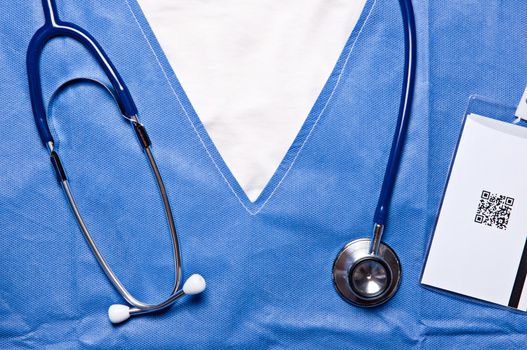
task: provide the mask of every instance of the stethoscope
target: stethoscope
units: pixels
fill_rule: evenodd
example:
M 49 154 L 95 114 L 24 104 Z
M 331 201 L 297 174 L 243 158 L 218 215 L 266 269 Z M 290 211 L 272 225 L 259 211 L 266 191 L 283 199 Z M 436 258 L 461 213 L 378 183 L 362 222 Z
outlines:
M 132 316 L 151 312 L 168 307 L 185 294 L 190 295 L 202 293 L 206 286 L 204 278 L 197 274 L 191 275 L 180 290 L 182 274 L 178 238 L 169 199 L 160 173 L 150 148 L 151 142 L 145 128 L 139 121 L 137 116 L 138 111 L 127 87 L 112 63 L 99 44 L 88 32 L 76 25 L 64 22 L 59 19 L 55 0 L 42 0 L 45 17 L 45 24 L 34 35 L 29 44 L 27 55 L 27 66 L 30 96 L 35 120 L 41 140 L 50 153 L 50 159 L 80 228 L 98 262 L 113 285 L 120 294 L 131 306 L 116 304 L 110 306 L 108 313 L 109 319 L 114 323 L 122 322 Z M 79 42 L 91 52 L 103 69 L 111 84 L 112 89 L 108 88 L 118 104 L 123 116 L 131 122 L 140 143 L 144 150 L 154 174 L 162 199 L 171 235 L 175 268 L 175 281 L 171 294 L 163 301 L 157 304 L 147 304 L 136 299 L 125 287 L 110 267 L 102 255 L 91 235 L 82 217 L 72 192 L 69 181 L 56 149 L 54 140 L 49 127 L 42 92 L 40 72 L 40 58 L 44 47 L 52 39 L 57 37 L 69 37 Z
M 361 238 L 348 243 L 339 253 L 333 265 L 333 280 L 338 293 L 347 301 L 355 305 L 363 307 L 373 307 L 383 304 L 393 296 L 399 287 L 401 278 L 401 269 L 400 262 L 394 250 L 382 242 L 382 236 L 385 226 L 388 207 L 393 189 L 405 137 L 413 97 L 416 63 L 416 43 L 415 20 L 411 0 L 399 0 L 404 27 L 405 58 L 403 86 L 396 129 L 380 194 L 374 217 L 373 239 Z

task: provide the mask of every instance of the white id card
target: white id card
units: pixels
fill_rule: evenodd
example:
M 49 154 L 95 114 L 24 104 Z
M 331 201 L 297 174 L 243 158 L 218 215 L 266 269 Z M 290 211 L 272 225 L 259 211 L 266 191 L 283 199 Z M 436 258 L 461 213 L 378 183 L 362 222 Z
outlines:
M 527 272 L 527 127 L 474 114 L 468 114 L 459 142 L 429 251 L 421 283 L 430 286 L 497 304 L 527 311 L 527 287 L 525 283 Z

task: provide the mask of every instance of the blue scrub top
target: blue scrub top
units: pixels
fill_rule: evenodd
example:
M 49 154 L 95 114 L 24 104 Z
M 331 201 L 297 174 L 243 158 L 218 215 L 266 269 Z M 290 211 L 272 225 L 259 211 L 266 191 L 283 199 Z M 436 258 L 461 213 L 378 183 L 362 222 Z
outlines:
M 256 201 L 250 202 L 223 161 L 191 105 L 135 1 L 57 0 L 62 19 L 81 25 L 100 41 L 128 85 L 153 142 L 153 149 L 166 183 L 180 233 L 185 276 L 198 271 L 206 277 L 209 289 L 201 296 L 183 299 L 164 312 L 135 318 L 114 327 L 105 315 L 109 304 L 124 302 L 105 277 L 83 239 L 39 139 L 30 106 L 25 65 L 26 45 L 44 19 L 39 1 L 5 2 L 0 19 L 0 102 L 1 175 L 0 184 L 0 347 L 8 349 L 28 348 L 77 349 L 83 348 L 272 349 L 436 349 L 440 348 L 511 349 L 526 347 L 527 327 L 526 315 L 422 288 L 418 281 L 468 98 L 474 94 L 491 97 L 503 104 L 516 105 L 525 86 L 527 47 L 527 3 L 523 1 L 415 1 L 419 54 L 416 95 L 409 131 L 388 220 L 385 241 L 398 252 L 404 272 L 400 290 L 390 302 L 373 310 L 353 307 L 342 300 L 334 289 L 330 275 L 334 257 L 348 241 L 369 235 L 397 114 L 403 67 L 401 18 L 396 0 L 368 0 L 362 14 L 322 92 L 274 176 Z M 156 184 L 132 130 L 105 91 L 91 84 L 78 84 L 58 96 L 50 107 L 50 125 L 84 217 L 106 258 L 133 293 L 155 303 L 169 292 L 173 271 L 169 237 Z M 47 102 L 54 89 L 66 80 L 79 76 L 103 78 L 104 74 L 84 48 L 68 39 L 57 39 L 46 48 L 42 60 L 44 96 Z

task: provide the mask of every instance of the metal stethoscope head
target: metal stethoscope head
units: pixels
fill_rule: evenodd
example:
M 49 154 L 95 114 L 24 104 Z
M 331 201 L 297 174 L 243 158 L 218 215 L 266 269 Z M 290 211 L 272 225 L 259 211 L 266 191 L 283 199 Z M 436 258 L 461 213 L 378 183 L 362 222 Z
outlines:
M 137 108 L 126 85 L 103 49 L 91 35 L 79 26 L 61 21 L 58 16 L 55 0 L 42 0 L 46 22 L 35 34 L 29 44 L 27 55 L 27 67 L 30 96 L 36 125 L 42 142 L 48 149 L 51 161 L 56 172 L 57 178 L 62 187 L 79 226 L 96 259 L 112 284 L 120 294 L 132 307 L 118 304 L 112 305 L 107 312 L 112 323 L 118 323 L 127 319 L 132 315 L 138 315 L 163 309 L 171 305 L 182 296 L 201 293 L 205 289 L 206 285 L 204 278 L 196 274 L 190 276 L 180 289 L 182 275 L 180 249 L 172 211 L 165 186 L 151 149 L 151 141 L 143 124 L 139 123 Z M 56 37 L 68 37 L 82 44 L 95 58 L 102 68 L 111 83 L 111 88 L 94 79 L 82 78 L 73 79 L 61 85 L 53 95 L 51 101 L 60 89 L 83 80 L 101 85 L 114 97 L 123 116 L 131 123 L 154 174 L 163 203 L 172 241 L 175 271 L 175 281 L 170 294 L 162 302 L 155 304 L 148 304 L 137 299 L 128 291 L 103 257 L 85 223 L 75 200 L 69 181 L 55 145 L 54 139 L 48 124 L 48 112 L 45 107 L 42 92 L 40 70 L 40 60 L 42 52 L 47 42 Z
M 334 263 L 333 270 L 333 279 L 337 290 L 342 297 L 354 305 L 365 307 L 372 307 L 380 305 L 389 300 L 396 292 L 400 283 L 401 275 L 401 269 L 399 259 L 393 250 L 387 245 L 381 242 L 381 238 L 383 227 L 375 224 L 373 240 L 365 238 L 355 240 L 347 244 L 338 255 Z
M 411 0 L 399 0 L 404 27 L 404 47 L 405 51 L 404 76 L 398 118 L 387 166 L 374 218 L 373 239 L 364 238 L 355 240 L 349 243 L 340 251 L 333 265 L 333 282 L 338 292 L 344 299 L 352 304 L 363 307 L 373 307 L 383 304 L 393 296 L 399 287 L 401 279 L 401 268 L 399 260 L 393 249 L 381 242 L 386 220 L 387 211 L 394 185 L 403 147 L 413 97 L 416 63 L 416 35 L 414 14 Z

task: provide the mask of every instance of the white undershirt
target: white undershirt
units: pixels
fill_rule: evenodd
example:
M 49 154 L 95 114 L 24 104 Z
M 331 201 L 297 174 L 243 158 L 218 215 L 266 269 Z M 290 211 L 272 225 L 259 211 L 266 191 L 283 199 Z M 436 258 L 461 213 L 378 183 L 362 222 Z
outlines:
M 141 7 L 168 59 L 194 108 L 227 165 L 249 198 L 254 201 L 268 182 L 296 136 L 335 65 L 348 37 L 358 21 L 366 0 L 265 0 L 253 1 L 229 0 L 138 0 Z

